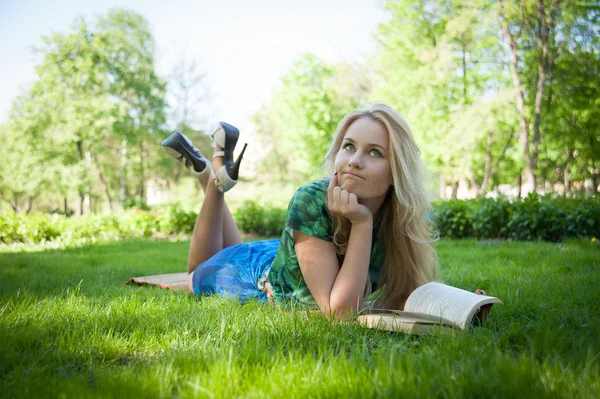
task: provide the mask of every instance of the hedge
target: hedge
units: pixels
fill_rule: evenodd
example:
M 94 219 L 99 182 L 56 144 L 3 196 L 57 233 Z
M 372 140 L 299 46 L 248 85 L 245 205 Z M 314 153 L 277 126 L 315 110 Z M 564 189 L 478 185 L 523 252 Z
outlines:
M 457 239 L 462 238 L 561 241 L 568 238 L 600 237 L 600 199 L 595 197 L 567 198 L 532 194 L 525 198 L 516 200 L 481 198 L 470 200 L 452 200 L 433 203 L 433 219 L 437 225 L 442 237 Z M 192 233 L 197 216 L 196 212 L 187 212 L 177 208 L 145 210 L 131 210 L 120 214 L 67 217 L 59 215 L 37 214 L 28 215 L 8 213 L 0 213 L 0 244 L 62 242 L 66 244 L 104 240 L 117 240 L 127 238 L 151 237 L 158 234 L 187 236 Z M 238 226 L 243 233 L 252 233 L 264 236 L 279 236 L 284 226 L 286 210 L 262 206 L 252 201 L 246 201 L 233 214 Z
M 480 198 L 472 200 L 453 200 L 434 203 L 434 215 L 442 237 L 455 238 L 502 239 L 528 240 L 533 241 L 540 240 L 556 242 L 569 238 L 587 238 L 600 236 L 600 199 L 595 197 L 573 198 L 568 198 L 553 196 L 541 196 L 531 193 L 528 197 L 509 201 L 505 199 Z

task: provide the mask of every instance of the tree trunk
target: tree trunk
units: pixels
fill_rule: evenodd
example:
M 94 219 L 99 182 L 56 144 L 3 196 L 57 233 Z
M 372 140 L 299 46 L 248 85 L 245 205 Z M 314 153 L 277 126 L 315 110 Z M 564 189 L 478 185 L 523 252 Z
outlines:
M 78 191 L 79 193 L 79 215 L 84 215 L 85 213 L 86 198 L 86 194 L 83 187 L 84 187 L 83 183 L 85 180 L 85 171 L 83 171 L 80 177 L 80 182 Z M 83 148 L 83 144 L 81 140 L 77 140 L 76 144 L 80 162 L 84 162 L 85 158 Z
M 591 176 L 592 181 L 592 185 L 593 185 L 591 193 L 594 195 L 598 193 L 598 171 L 595 169 L 593 169 L 592 174 L 592 178 Z
M 598 176 L 599 172 L 600 172 L 598 168 L 596 168 L 597 162 L 597 160 L 593 159 L 591 159 L 591 163 L 592 181 L 594 186 L 593 189 L 593 193 L 596 194 L 598 193 Z M 595 135 L 589 130 L 588 131 L 588 135 L 590 142 L 590 147 L 594 153 L 598 142 Z
M 14 196 L 11 200 L 7 198 L 7 200 L 14 211 L 18 213 L 25 213 L 27 214 L 31 211 L 34 198 L 35 197 L 29 194 L 28 193 L 27 198 L 21 207 L 20 202 L 21 196 L 18 194 L 14 194 Z
M 537 0 L 537 13 L 539 26 L 537 32 L 538 58 L 538 77 L 535 101 L 535 114 L 533 128 L 533 149 L 531 155 L 533 166 L 537 168 L 538 149 L 541 137 L 540 130 L 540 126 L 542 114 L 542 110 L 544 86 L 546 81 L 549 67 L 549 62 L 548 45 L 550 28 L 553 27 L 553 11 L 557 5 L 557 0 L 553 0 L 550 8 L 548 21 L 546 18 L 546 14 L 543 0 Z
M 103 190 L 108 202 L 109 208 L 110 211 L 114 210 L 113 202 L 109 187 L 105 178 L 101 171 L 100 162 L 99 164 L 98 158 L 96 153 L 93 153 L 93 160 L 95 165 L 97 169 L 98 174 Z
M 85 204 L 85 214 L 89 214 L 93 208 L 92 207 L 91 197 L 90 194 L 92 191 L 92 186 L 91 181 L 89 181 L 89 175 L 91 168 L 91 154 L 89 150 L 85 152 L 86 177 L 89 182 L 86 192 L 84 206 Z
M 67 196 L 64 196 L 64 212 L 65 216 L 69 216 L 68 207 L 68 200 Z
M 491 130 L 488 134 L 487 140 L 486 155 L 484 171 L 484 178 L 482 183 L 478 191 L 479 194 L 485 194 L 487 187 L 489 183 L 491 173 L 491 169 L 492 155 L 491 150 L 493 142 L 493 133 Z
M 145 179 L 145 167 L 144 163 L 146 154 L 145 151 L 142 140 L 141 139 L 139 143 L 140 157 L 140 177 L 139 175 L 140 181 L 140 200 L 141 204 L 146 204 L 146 200 Z
M 563 170 L 564 196 L 568 197 L 571 192 L 570 178 L 569 177 L 568 167 L 570 163 L 572 157 L 572 153 L 571 150 L 567 149 L 565 150 L 566 154 L 565 159 L 563 166 Z
M 25 209 L 25 213 L 28 214 L 31 212 L 32 208 L 33 200 L 33 196 L 29 195 L 28 196 L 27 207 Z
M 515 131 L 511 131 L 500 156 L 497 160 L 495 164 L 492 168 L 490 172 L 490 179 L 493 179 L 498 171 L 500 162 L 504 159 L 505 156 L 507 151 L 510 147 L 514 136 Z
M 566 163 L 563 170 L 564 188 L 564 197 L 568 197 L 571 192 L 570 182 L 568 169 Z
M 468 182 L 470 186 L 469 190 L 468 191 L 468 197 L 471 198 L 475 198 L 480 192 L 480 187 L 475 177 L 475 173 L 473 171 L 469 170 L 467 172 Z
M 522 184 L 522 174 L 520 171 L 518 178 L 518 192 L 517 197 L 520 198 L 522 197 L 522 188 L 521 190 Z
M 456 200 L 457 199 L 457 195 L 459 184 L 457 181 L 453 181 L 452 184 L 452 191 L 451 198 L 452 200 Z
M 529 138 L 524 101 L 524 91 L 521 84 L 518 69 L 518 50 L 517 41 L 510 31 L 505 17 L 503 0 L 498 0 L 500 8 L 500 16 L 499 20 L 503 34 L 508 42 L 510 50 L 510 67 L 513 84 L 515 91 L 515 97 L 520 129 L 520 139 L 525 162 L 525 172 L 527 180 L 528 191 L 534 191 L 536 186 L 535 175 L 535 165 L 530 154 L 530 147 Z
M 127 200 L 128 196 L 127 173 L 128 162 L 127 161 L 127 141 L 123 137 L 121 144 L 121 161 L 120 184 L 120 191 L 119 189 L 121 203 L 123 203 Z

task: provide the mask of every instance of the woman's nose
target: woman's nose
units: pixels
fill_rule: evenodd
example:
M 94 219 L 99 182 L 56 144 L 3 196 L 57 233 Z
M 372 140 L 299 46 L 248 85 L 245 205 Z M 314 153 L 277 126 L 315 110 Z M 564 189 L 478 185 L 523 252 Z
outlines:
M 350 157 L 348 165 L 351 167 L 353 167 L 362 168 L 362 154 L 358 151 L 357 151 Z

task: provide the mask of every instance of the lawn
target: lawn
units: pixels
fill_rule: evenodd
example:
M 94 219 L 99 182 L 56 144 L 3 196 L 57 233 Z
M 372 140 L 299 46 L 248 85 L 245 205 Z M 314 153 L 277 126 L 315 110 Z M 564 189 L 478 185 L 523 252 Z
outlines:
M 11 397 L 435 397 L 600 397 L 600 246 L 588 241 L 568 241 L 560 244 L 510 242 L 442 241 L 437 244 L 444 282 L 469 290 L 480 287 L 503 300 L 504 305 L 494 307 L 486 324 L 464 333 L 436 333 L 426 336 L 412 336 L 362 328 L 355 323 L 333 325 L 321 317 L 306 318 L 306 313 L 252 302 L 241 306 L 235 299 L 205 298 L 153 288 L 125 286 L 122 282 L 132 276 L 185 271 L 188 242 L 137 240 L 42 252 L 0 253 L 0 397 Z

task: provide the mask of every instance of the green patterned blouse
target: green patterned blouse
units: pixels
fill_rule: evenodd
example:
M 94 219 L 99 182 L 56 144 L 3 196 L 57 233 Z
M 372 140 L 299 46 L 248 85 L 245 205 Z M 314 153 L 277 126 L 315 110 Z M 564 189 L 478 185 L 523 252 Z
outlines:
M 288 298 L 308 305 L 312 307 L 317 305 L 308 288 L 302 274 L 294 248 L 293 235 L 293 229 L 329 242 L 333 242 L 333 229 L 327 201 L 327 190 L 331 178 L 324 179 L 302 186 L 296 191 L 289 204 L 284 230 L 281 237 L 278 250 L 268 275 L 268 279 L 273 288 L 275 300 L 280 301 Z M 383 243 L 377 234 L 380 220 L 375 220 L 374 227 L 369 269 L 369 278 L 373 285 L 372 290 L 376 290 L 380 272 L 385 258 Z

